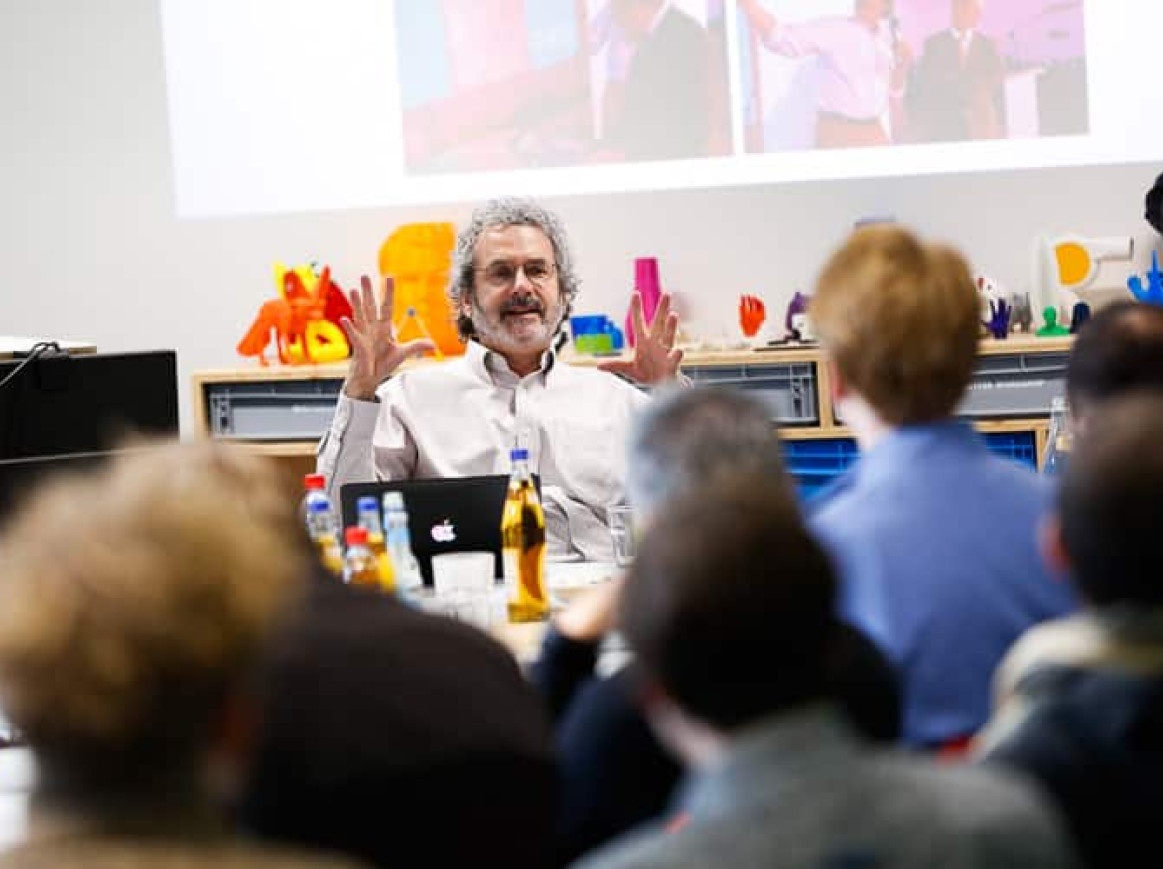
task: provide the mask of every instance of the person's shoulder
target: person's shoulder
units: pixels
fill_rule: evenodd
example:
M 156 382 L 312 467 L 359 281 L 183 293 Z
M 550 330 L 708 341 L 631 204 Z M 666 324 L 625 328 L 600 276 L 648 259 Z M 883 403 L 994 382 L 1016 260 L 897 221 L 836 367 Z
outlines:
M 318 662 L 319 667 L 329 666 L 327 659 L 339 654 L 354 654 L 361 649 L 368 660 L 389 659 L 406 651 L 418 659 L 432 654 L 450 667 L 467 667 L 475 673 L 489 668 L 516 671 L 516 665 L 508 651 L 493 637 L 462 622 L 424 612 L 394 597 L 369 589 L 354 588 L 335 582 L 319 582 L 313 590 L 310 599 L 288 631 L 285 650 L 288 655 Z
M 680 32 L 688 38 L 702 39 L 705 35 L 705 30 L 695 19 L 683 10 L 673 5 L 659 24 L 659 30 L 667 29 L 673 32 Z
M 854 470 L 850 468 L 836 476 L 804 499 L 804 511 L 810 522 L 820 517 L 826 517 L 838 510 L 842 511 L 853 498 Z
M 863 529 L 880 521 L 885 515 L 881 510 L 885 500 L 874 490 L 867 490 L 858 485 L 858 468 L 850 467 L 837 476 L 823 488 L 808 498 L 804 508 L 809 528 L 825 539 L 862 536 Z
M 659 826 L 651 825 L 617 838 L 610 843 L 592 852 L 573 866 L 577 869 L 641 869 L 664 866 L 676 869 L 707 865 L 688 846 L 687 837 L 682 834 L 668 834 Z
M 1088 610 L 1041 623 L 1026 630 L 1013 644 L 997 668 L 995 679 L 998 692 L 1006 695 L 1027 689 L 1029 680 L 1037 674 L 1051 668 L 1079 669 L 1113 664 L 1114 653 L 1109 634 Z
M 1065 846 L 1061 831 L 1039 791 L 1018 774 L 993 766 L 937 765 L 923 759 L 886 751 L 879 761 L 887 792 L 899 795 L 885 799 L 904 799 L 912 803 L 919 821 L 923 820 L 932 834 L 951 842 L 963 842 L 974 848 L 985 848 L 999 856 L 1017 849 L 1029 855 L 1056 853 Z M 1019 865 L 1012 859 L 1008 865 Z
M 609 676 L 597 676 L 587 679 L 579 688 L 572 705 L 571 716 L 573 722 L 582 724 L 595 736 L 605 737 L 610 733 L 624 735 L 628 727 L 642 729 L 646 727 L 645 719 L 636 701 L 637 683 L 631 672 L 633 665 Z
M 1055 489 L 1051 479 L 1038 473 L 1033 467 L 1009 457 L 996 454 L 986 448 L 979 455 L 979 465 L 975 472 L 980 482 L 990 484 L 1006 494 L 1009 501 L 1032 502 L 1039 510 L 1046 507 Z

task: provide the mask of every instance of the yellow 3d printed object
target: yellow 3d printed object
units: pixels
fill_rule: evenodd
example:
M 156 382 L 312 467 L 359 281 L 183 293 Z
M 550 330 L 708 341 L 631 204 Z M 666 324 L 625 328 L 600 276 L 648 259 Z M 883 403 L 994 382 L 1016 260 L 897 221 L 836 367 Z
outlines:
M 453 224 L 449 223 L 417 223 L 400 226 L 385 240 L 379 251 L 379 269 L 381 274 L 394 276 L 394 291 L 393 320 L 400 340 L 426 336 L 434 341 L 441 355 L 462 355 L 465 348 L 459 338 L 447 292 L 452 252 L 455 240 Z

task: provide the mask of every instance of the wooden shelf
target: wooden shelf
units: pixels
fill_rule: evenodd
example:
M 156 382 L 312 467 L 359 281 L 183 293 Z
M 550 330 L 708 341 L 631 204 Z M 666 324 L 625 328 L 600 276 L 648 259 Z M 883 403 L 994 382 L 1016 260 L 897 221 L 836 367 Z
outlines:
M 814 390 L 814 413 L 810 418 L 819 422 L 809 425 L 787 424 L 777 427 L 781 436 L 791 442 L 852 437 L 851 431 L 836 421 L 832 406 L 828 370 L 816 345 L 788 345 L 780 348 L 758 350 L 688 351 L 684 356 L 683 369 L 714 373 L 716 369 L 740 369 L 743 383 L 761 389 L 767 386 L 763 378 L 766 369 L 804 370 L 803 365 L 811 366 L 808 381 Z M 347 362 L 316 365 L 284 366 L 252 366 L 196 372 L 192 378 L 195 430 L 200 437 L 214 436 L 206 400 L 207 391 L 222 387 L 262 384 L 282 385 L 340 380 L 346 375 Z M 1022 357 L 1049 355 L 1057 366 L 1072 344 L 1072 337 L 1044 338 L 1018 336 L 1003 340 L 983 340 L 978 347 L 981 357 L 995 357 L 1010 354 Z M 1031 432 L 1035 435 L 1039 466 L 1045 451 L 1049 410 L 1044 413 L 975 418 L 976 429 L 985 433 Z M 274 440 L 235 438 L 256 452 L 290 463 L 298 472 L 314 460 L 316 440 Z M 560 358 L 571 365 L 594 366 L 607 359 L 628 358 L 627 354 L 608 357 L 579 356 L 566 348 Z M 433 359 L 409 360 L 407 367 L 435 364 Z

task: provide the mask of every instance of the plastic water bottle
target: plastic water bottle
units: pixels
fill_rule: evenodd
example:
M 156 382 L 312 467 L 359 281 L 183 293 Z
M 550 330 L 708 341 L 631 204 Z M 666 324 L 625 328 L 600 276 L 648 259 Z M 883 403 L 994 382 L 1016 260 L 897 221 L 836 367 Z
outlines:
M 338 525 L 332 503 L 325 489 L 326 485 L 324 476 L 320 474 L 309 474 L 304 477 L 305 493 L 301 503 L 301 514 L 309 537 L 314 545 L 323 566 L 337 576 L 342 575 L 343 569 L 343 558 L 339 543 Z
M 316 473 L 310 473 L 303 477 L 304 494 L 300 503 L 300 517 L 307 527 L 309 533 L 311 529 L 308 520 L 312 504 L 326 501 L 330 509 L 330 500 L 326 493 L 326 480 L 324 475 Z
M 384 530 L 381 521 L 380 510 L 375 496 L 362 496 L 357 501 L 357 525 L 367 530 L 368 534 L 367 544 L 378 563 L 382 580 L 385 584 L 395 587 L 395 570 L 387 552 Z
M 382 503 L 386 538 L 387 554 L 393 568 L 397 587 L 402 594 L 410 594 L 420 589 L 423 585 L 423 576 L 411 545 L 409 520 L 402 494 L 397 491 L 384 492 Z
M 1069 413 L 1065 398 L 1059 396 L 1052 400 L 1046 451 L 1043 461 L 1043 473 L 1052 476 L 1060 475 L 1064 470 L 1069 457 L 1071 446 L 1071 437 Z
M 544 514 L 530 470 L 527 449 L 513 449 L 510 454 L 512 469 L 501 524 L 502 548 L 505 581 L 511 595 L 508 606 L 510 620 L 516 622 L 538 621 L 549 617 L 550 603 L 545 577 L 546 526 Z
M 368 533 L 366 528 L 358 527 L 348 527 L 345 531 L 346 552 L 344 558 L 343 577 L 345 582 L 351 585 L 375 588 L 390 592 L 394 591 L 394 587 L 385 581 L 376 558 L 368 545 Z

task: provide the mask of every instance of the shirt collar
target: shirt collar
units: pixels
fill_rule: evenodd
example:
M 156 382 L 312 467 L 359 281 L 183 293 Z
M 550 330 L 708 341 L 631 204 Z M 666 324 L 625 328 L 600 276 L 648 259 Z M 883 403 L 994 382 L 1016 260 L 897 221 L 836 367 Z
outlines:
M 855 470 L 857 479 L 862 482 L 899 474 L 901 466 L 912 466 L 919 471 L 925 454 L 938 447 L 945 446 L 968 449 L 984 449 L 979 437 L 969 424 L 958 419 L 948 419 L 932 423 L 903 426 L 895 429 L 862 454 Z
M 971 28 L 964 30 L 959 30 L 955 28 L 951 28 L 951 31 L 954 37 L 959 43 L 964 40 L 967 41 L 971 41 L 976 32 L 976 28 Z
M 470 338 L 467 342 L 465 357 L 471 369 L 483 379 L 495 383 L 499 379 L 520 379 L 510 368 L 507 361 L 501 354 L 487 348 L 478 341 Z M 542 354 L 539 374 L 544 378 L 556 364 L 556 353 L 552 347 Z

